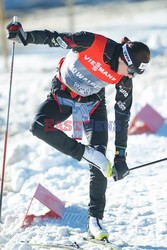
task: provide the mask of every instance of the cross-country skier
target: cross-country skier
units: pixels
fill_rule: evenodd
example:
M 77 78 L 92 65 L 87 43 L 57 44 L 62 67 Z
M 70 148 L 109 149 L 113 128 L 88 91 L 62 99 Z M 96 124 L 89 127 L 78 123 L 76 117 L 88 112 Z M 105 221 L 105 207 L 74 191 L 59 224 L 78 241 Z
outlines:
M 106 201 L 105 196 L 107 184 L 107 178 L 113 176 L 115 181 L 123 179 L 129 172 L 126 160 L 127 136 L 131 105 L 132 105 L 132 80 L 135 75 L 143 73 L 150 59 L 150 51 L 146 44 L 139 42 L 132 42 L 125 36 L 120 44 L 102 35 L 84 31 L 72 34 L 70 33 L 59 33 L 56 31 L 52 32 L 48 30 L 37 30 L 25 32 L 19 22 L 11 22 L 7 27 L 9 39 L 26 44 L 48 45 L 51 47 L 61 47 L 69 51 L 65 57 L 61 59 L 54 77 L 52 81 L 52 87 L 47 99 L 40 106 L 31 125 L 31 132 L 36 136 L 64 154 L 70 156 L 79 161 L 85 159 L 90 165 L 90 193 L 88 229 L 91 236 L 100 240 L 108 236 L 108 233 L 102 224 L 103 215 Z M 108 127 L 105 94 L 105 87 L 116 89 L 115 104 L 113 108 L 115 111 L 115 154 L 113 166 L 106 157 L 106 152 L 108 140 Z M 72 113 L 73 119 L 73 123 L 75 126 L 73 138 L 69 137 L 60 129 L 55 129 L 56 124 L 66 121 Z M 88 140 L 88 146 L 78 142 L 75 138 L 82 138 L 82 129 L 84 129 Z M 111 100 L 111 105 L 113 104 L 113 100 Z

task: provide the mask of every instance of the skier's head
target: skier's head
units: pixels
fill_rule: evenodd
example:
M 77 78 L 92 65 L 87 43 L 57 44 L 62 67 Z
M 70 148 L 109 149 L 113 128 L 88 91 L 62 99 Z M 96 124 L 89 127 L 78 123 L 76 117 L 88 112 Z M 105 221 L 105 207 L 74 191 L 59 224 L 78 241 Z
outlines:
M 141 42 L 139 42 L 133 41 L 135 42 L 130 41 L 127 37 L 124 37 L 122 41 L 122 47 L 121 58 L 125 63 L 128 67 L 128 73 L 132 75 L 136 74 L 134 73 L 141 74 L 145 71 L 146 67 L 150 60 L 150 51 L 148 47 L 148 46 Z

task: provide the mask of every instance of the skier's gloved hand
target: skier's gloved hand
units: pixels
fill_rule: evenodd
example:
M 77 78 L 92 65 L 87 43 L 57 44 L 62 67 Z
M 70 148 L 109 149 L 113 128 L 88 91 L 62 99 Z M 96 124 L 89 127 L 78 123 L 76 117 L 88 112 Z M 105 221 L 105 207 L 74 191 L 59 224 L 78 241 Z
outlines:
M 117 181 L 123 179 L 125 176 L 129 174 L 129 169 L 126 162 L 126 155 L 125 150 L 124 150 L 120 149 L 122 150 L 116 150 L 116 154 L 114 158 L 113 173 L 113 177 L 115 181 Z
M 7 25 L 6 29 L 8 30 L 8 34 L 7 39 L 12 40 L 17 42 L 22 43 L 25 45 L 27 45 L 26 38 L 27 40 L 27 33 L 25 32 L 24 31 L 21 24 L 18 22 L 11 22 L 11 23 Z

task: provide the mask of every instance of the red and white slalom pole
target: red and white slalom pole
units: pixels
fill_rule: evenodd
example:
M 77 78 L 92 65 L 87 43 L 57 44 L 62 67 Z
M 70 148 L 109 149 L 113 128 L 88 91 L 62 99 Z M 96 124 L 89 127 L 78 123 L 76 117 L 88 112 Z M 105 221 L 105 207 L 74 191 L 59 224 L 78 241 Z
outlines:
M 11 64 L 10 75 L 9 89 L 8 100 L 7 116 L 6 123 L 6 128 L 4 138 L 4 147 L 3 154 L 2 171 L 1 182 L 0 199 L 0 222 L 2 222 L 2 217 L 1 219 L 2 211 L 2 201 L 3 195 L 4 179 L 5 173 L 6 157 L 7 149 L 8 135 L 9 121 L 10 111 L 11 95 L 12 89 L 13 73 L 14 61 L 15 45 L 15 41 L 13 41 L 12 48 Z M 17 18 L 15 15 L 13 18 L 13 22 L 17 22 Z

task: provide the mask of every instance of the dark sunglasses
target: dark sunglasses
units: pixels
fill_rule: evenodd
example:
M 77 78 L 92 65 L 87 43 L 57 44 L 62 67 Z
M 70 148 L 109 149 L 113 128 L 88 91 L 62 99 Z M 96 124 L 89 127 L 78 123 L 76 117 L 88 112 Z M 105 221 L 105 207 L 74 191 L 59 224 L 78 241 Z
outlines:
M 141 74 L 145 71 L 137 68 L 137 66 L 136 68 L 134 64 L 128 65 L 126 61 L 124 59 L 125 64 L 129 67 L 127 68 L 128 74 L 134 75 L 139 74 Z

